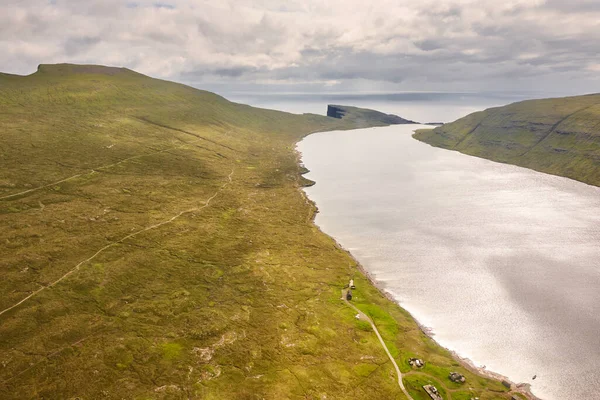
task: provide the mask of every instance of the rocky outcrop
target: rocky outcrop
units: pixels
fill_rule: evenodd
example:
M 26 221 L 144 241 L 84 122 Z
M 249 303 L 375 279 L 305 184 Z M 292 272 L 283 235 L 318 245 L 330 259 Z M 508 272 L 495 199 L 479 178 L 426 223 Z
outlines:
M 336 118 L 340 119 L 346 114 L 345 110 L 344 110 L 338 106 L 330 105 L 328 105 L 327 114 L 328 117 Z
M 328 105 L 327 114 L 328 117 L 357 122 L 359 125 L 361 121 L 374 121 L 378 124 L 383 125 L 408 124 L 417 124 L 417 122 L 411 121 L 392 114 L 387 114 L 377 111 L 369 109 L 348 106 L 336 105 Z

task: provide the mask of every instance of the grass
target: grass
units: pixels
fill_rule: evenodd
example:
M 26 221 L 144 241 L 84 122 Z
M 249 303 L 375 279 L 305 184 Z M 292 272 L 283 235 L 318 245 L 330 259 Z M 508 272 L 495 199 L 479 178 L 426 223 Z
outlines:
M 356 322 L 353 311 L 338 298 L 349 276 L 355 276 L 357 305 L 371 315 L 402 365 L 412 353 L 425 358 L 430 373 L 443 380 L 447 368 L 456 365 L 450 354 L 424 335 L 409 314 L 381 295 L 359 272 L 354 260 L 311 223 L 316 208 L 299 191 L 302 170 L 293 146 L 301 137 L 315 131 L 353 128 L 353 122 L 312 115 L 294 115 L 231 103 L 214 94 L 140 75 L 128 70 L 83 66 L 43 66 L 32 76 L 0 75 L 0 249 L 0 310 L 4 310 L 43 287 L 33 298 L 0 315 L 0 389 L 2 399 L 189 399 L 318 399 L 323 398 L 402 399 L 391 365 L 373 332 Z M 500 383 L 471 375 L 457 366 L 480 391 Z
M 600 94 L 574 97 L 526 101 L 475 113 L 449 124 L 430 130 L 420 130 L 413 136 L 417 139 L 435 146 L 454 150 L 492 160 L 521 166 L 547 173 L 563 176 L 593 185 L 600 186 L 600 134 L 598 130 L 600 123 Z

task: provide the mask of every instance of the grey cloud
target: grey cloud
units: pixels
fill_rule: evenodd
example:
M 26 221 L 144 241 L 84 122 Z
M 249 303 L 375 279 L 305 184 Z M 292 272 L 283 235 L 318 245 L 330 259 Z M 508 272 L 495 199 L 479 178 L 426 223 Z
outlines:
M 438 41 L 433 39 L 426 39 L 428 40 L 418 41 L 420 42 L 415 42 L 415 46 L 419 48 L 424 51 L 429 51 L 436 50 L 442 48 L 442 44 Z
M 567 1 L 563 0 L 546 0 L 546 6 L 559 10 L 569 12 L 592 13 L 600 13 L 600 3 L 596 0 L 571 0 Z
M 175 6 L 170 4 L 164 3 L 154 3 L 153 6 L 157 8 L 164 8 L 171 9 L 175 9 Z
M 434 17 L 437 19 L 443 18 L 444 19 L 451 17 L 457 18 L 460 17 L 463 11 L 461 7 L 456 5 L 449 6 L 441 3 L 436 7 L 434 7 L 421 10 L 421 13 L 429 17 Z
M 97 44 L 101 41 L 101 37 L 89 37 L 86 36 L 82 37 L 72 37 L 66 40 L 64 47 L 67 56 L 73 56 L 81 53 L 88 50 Z
M 333 84 L 349 86 L 360 81 L 402 89 L 462 87 L 465 91 L 494 87 L 502 89 L 524 79 L 533 87 L 579 83 L 583 87 L 600 87 L 596 69 L 600 70 L 600 26 L 596 23 L 600 10 L 597 1 L 515 0 L 505 4 L 492 0 L 408 0 L 401 2 L 375 1 L 371 7 L 358 0 L 333 0 L 325 3 L 315 0 L 290 0 L 283 5 L 275 0 L 224 0 L 220 2 L 201 0 L 136 0 L 60 0 L 42 5 L 34 0 L 0 4 L 0 70 L 13 73 L 31 73 L 40 62 L 85 62 L 126 66 L 157 77 L 209 85 L 218 83 L 231 86 L 301 84 L 312 87 Z
M 240 67 L 236 67 L 232 68 L 223 68 L 206 71 L 207 73 L 225 77 L 241 77 L 241 76 L 256 72 L 256 68 Z

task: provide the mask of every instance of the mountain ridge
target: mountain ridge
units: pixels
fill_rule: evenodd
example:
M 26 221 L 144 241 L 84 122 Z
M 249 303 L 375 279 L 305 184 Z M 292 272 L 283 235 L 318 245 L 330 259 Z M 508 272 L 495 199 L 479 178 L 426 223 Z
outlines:
M 441 147 L 492 160 L 526 167 L 540 171 L 566 177 L 600 187 L 600 104 L 600 94 L 587 94 L 587 95 L 535 100 L 527 100 L 474 113 L 453 122 L 431 130 L 419 130 L 413 136 L 417 139 L 437 147 Z

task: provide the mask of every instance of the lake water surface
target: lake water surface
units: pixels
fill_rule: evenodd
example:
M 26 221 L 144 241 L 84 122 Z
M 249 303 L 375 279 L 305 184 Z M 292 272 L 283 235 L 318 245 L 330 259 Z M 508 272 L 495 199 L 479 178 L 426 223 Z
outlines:
M 345 132 L 318 133 L 306 138 L 298 145 L 304 164 L 312 171 L 306 176 L 318 183 L 305 191 L 319 207 L 316 223 L 349 250 L 395 299 L 424 325 L 432 329 L 437 341 L 477 364 L 505 375 L 514 381 L 532 383 L 534 393 L 546 400 L 600 399 L 600 189 L 567 179 L 431 147 L 412 138 L 414 124 Z

